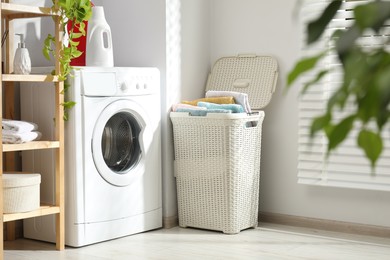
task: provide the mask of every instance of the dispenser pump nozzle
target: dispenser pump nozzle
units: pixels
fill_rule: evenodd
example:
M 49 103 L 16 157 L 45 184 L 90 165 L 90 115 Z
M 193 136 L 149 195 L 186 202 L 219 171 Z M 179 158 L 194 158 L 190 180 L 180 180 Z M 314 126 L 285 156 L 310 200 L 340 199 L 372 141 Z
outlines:
M 18 43 L 18 47 L 20 48 L 24 48 L 26 47 L 24 39 L 24 35 L 22 34 L 16 33 L 18 34 L 14 34 L 20 37 L 20 42 Z

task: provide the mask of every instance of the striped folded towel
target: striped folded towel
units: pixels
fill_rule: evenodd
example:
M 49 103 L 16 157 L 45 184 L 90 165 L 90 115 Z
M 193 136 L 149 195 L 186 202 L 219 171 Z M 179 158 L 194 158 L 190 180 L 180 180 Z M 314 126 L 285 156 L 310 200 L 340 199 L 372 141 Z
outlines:
M 235 103 L 238 104 L 242 105 L 245 110 L 246 113 L 251 113 L 251 108 L 249 104 L 248 95 L 249 94 L 239 92 L 229 91 L 221 91 L 209 90 L 211 91 L 207 91 L 205 95 L 206 98 L 224 96 L 230 96 L 234 97 Z
M 244 113 L 245 111 L 243 107 L 241 105 L 237 104 L 217 104 L 205 102 L 198 102 L 198 106 L 207 108 L 207 110 L 228 110 L 232 112 L 233 113 Z
M 186 112 L 190 114 L 192 116 L 205 116 L 209 113 L 232 113 L 232 111 L 231 110 L 217 109 L 204 109 L 204 110 L 184 108 L 180 108 L 175 112 Z
M 198 102 L 206 102 L 218 104 L 235 104 L 234 97 L 230 96 L 226 96 L 224 97 L 217 97 L 203 98 L 190 101 L 183 101 L 180 103 L 196 106 L 198 105 Z

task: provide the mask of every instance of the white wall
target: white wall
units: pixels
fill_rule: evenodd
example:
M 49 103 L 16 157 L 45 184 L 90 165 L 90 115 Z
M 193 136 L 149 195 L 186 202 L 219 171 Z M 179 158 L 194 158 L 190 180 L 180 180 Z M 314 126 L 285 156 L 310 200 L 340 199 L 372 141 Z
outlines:
M 269 106 L 265 109 L 266 115 L 263 127 L 262 158 L 261 164 L 260 211 L 324 219 L 352 222 L 390 227 L 390 192 L 384 192 L 324 187 L 313 187 L 297 184 L 297 173 L 296 169 L 297 161 L 297 92 L 296 88 L 284 95 L 286 75 L 300 55 L 300 30 L 297 22 L 293 18 L 293 12 L 296 1 L 274 0 L 213 0 L 211 12 L 211 61 L 214 62 L 219 56 L 232 55 L 239 53 L 254 52 L 258 54 L 275 56 L 279 63 L 280 73 L 277 90 Z
M 164 71 L 165 65 L 165 0 L 126 0 L 104 1 L 92 1 L 97 5 L 103 5 L 106 19 L 111 29 L 114 54 L 114 66 L 149 66 L 158 67 Z
M 176 185 L 173 173 L 173 153 L 172 126 L 169 117 L 169 113 L 172 105 L 179 102 L 184 99 L 192 99 L 204 96 L 204 87 L 209 69 L 209 52 L 210 47 L 209 40 L 210 35 L 209 28 L 209 0 L 167 0 L 167 71 L 166 96 L 163 97 L 165 105 L 162 117 L 166 119 L 165 129 L 163 129 L 163 168 L 163 185 L 164 217 L 168 218 L 177 216 Z
M 25 38 L 26 46 L 30 52 L 32 66 L 45 66 L 52 65 L 53 61 L 46 60 L 42 54 L 43 43 L 49 32 L 53 34 L 54 28 L 54 23 L 51 17 L 44 18 L 20 19 L 14 20 L 13 24 L 15 33 L 20 33 L 24 34 Z M 15 0 L 11 2 L 35 6 L 41 6 L 52 7 L 52 0 Z M 8 37 L 14 37 L 14 50 L 16 50 L 19 37 L 12 35 L 8 35 Z
M 188 99 L 195 98 L 204 96 L 204 89 L 210 68 L 210 61 L 209 57 L 210 49 L 210 0 L 199 0 L 195 1 L 191 0 L 182 0 L 182 20 L 181 18 L 182 27 L 182 99 Z

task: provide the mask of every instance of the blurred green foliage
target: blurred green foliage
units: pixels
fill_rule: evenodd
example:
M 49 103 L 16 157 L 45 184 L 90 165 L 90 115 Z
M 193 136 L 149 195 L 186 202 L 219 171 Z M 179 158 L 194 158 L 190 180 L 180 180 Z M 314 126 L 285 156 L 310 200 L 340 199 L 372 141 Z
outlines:
M 89 20 L 92 14 L 92 8 L 90 0 L 52 0 L 53 4 L 52 9 L 53 13 L 59 13 L 60 24 L 63 32 L 67 32 L 68 40 L 69 45 L 63 46 L 59 53 L 59 57 L 55 57 L 60 62 L 59 80 L 65 81 L 71 70 L 72 66 L 70 65 L 71 59 L 81 56 L 82 52 L 78 50 L 79 41 L 77 39 L 86 35 L 85 25 L 85 21 Z M 49 33 L 44 42 L 42 53 L 46 59 L 50 60 L 51 56 L 55 56 L 55 37 Z M 64 109 L 64 120 L 68 120 L 68 110 L 72 108 L 76 103 L 72 101 L 64 101 L 62 105 Z M 63 92 L 67 91 L 69 85 L 65 82 Z M 68 30 L 68 24 L 70 25 L 70 29 Z
M 389 31 L 385 31 L 386 24 L 390 17 L 390 2 L 378 0 L 356 6 L 353 10 L 355 20 L 351 26 L 345 30 L 339 30 L 329 39 L 334 42 L 335 50 L 343 71 L 343 81 L 336 89 L 328 101 L 326 111 L 320 116 L 313 119 L 310 132 L 312 138 L 318 131 L 323 131 L 328 139 L 328 145 L 327 150 L 328 154 L 342 143 L 354 127 L 358 127 L 357 145 L 362 149 L 374 168 L 384 148 L 382 134 L 384 125 L 389 121 L 390 85 L 390 55 L 387 50 L 389 43 L 370 48 L 362 47 L 356 42 L 363 33 L 372 32 L 376 35 L 389 35 Z M 308 33 L 307 44 L 311 45 L 319 40 L 328 25 L 340 9 L 344 1 L 340 0 L 332 0 L 317 19 L 308 23 L 306 28 Z M 288 75 L 288 87 L 291 87 L 296 80 L 305 73 L 313 70 L 316 66 L 326 55 L 326 50 L 311 57 L 306 57 L 297 62 L 295 66 Z M 353 112 L 349 113 L 346 117 L 336 122 L 334 116 L 336 112 L 345 108 L 347 100 L 352 100 L 356 106 Z M 303 85 L 303 94 L 331 71 L 324 69 L 317 73 L 315 77 Z

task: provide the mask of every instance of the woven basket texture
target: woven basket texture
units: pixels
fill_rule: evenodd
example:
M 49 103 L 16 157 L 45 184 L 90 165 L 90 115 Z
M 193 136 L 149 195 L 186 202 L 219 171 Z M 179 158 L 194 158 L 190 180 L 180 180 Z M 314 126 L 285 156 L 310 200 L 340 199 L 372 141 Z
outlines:
M 202 117 L 190 116 L 186 113 L 171 113 L 171 120 L 173 124 L 175 159 L 175 173 L 178 197 L 179 225 L 183 227 L 193 227 L 221 231 L 228 234 L 235 234 L 244 229 L 257 226 L 258 214 L 260 170 L 261 140 L 262 124 L 264 117 L 264 112 L 260 111 L 257 115 L 244 116 L 231 118 L 226 115 L 210 117 Z
M 233 57 L 224 57 L 217 60 L 213 66 L 206 85 L 206 90 L 219 90 L 240 92 L 248 94 L 249 103 L 252 109 L 258 110 L 264 108 L 270 101 L 274 92 L 278 75 L 278 67 L 276 59 L 274 57 L 266 56 L 252 56 L 246 57 L 237 56 Z
M 3 213 L 17 213 L 26 212 L 38 209 L 40 206 L 40 184 L 41 178 L 40 174 L 10 174 L 6 173 L 8 174 L 3 174 L 3 180 L 4 184 L 3 193 Z

